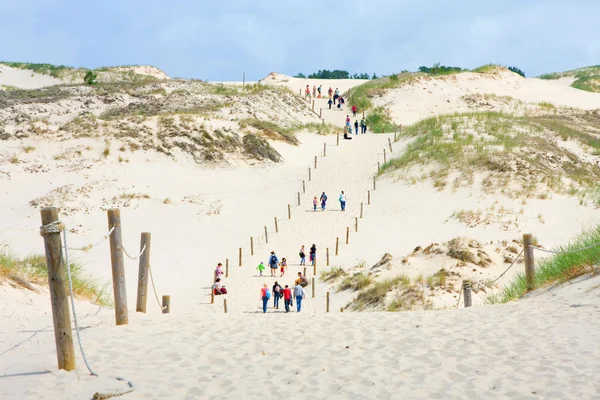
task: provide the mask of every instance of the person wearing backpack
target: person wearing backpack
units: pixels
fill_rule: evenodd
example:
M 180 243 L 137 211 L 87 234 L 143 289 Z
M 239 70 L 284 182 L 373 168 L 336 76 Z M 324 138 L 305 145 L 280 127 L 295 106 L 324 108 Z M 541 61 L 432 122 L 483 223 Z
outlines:
M 344 191 L 341 191 L 341 193 L 339 197 L 340 207 L 341 205 L 341 210 L 342 212 L 345 211 L 346 205 L 346 196 L 344 193 Z
M 286 312 L 288 312 L 290 311 L 290 307 L 292 304 L 292 292 L 288 285 L 285 285 L 285 287 L 283 290 L 284 303 Z
M 361 134 L 365 134 L 366 132 L 366 122 L 364 118 L 362 118 L 360 124 L 361 130 Z
M 274 251 L 271 251 L 271 255 L 269 259 L 269 264 L 271 272 L 271 276 L 274 277 L 276 277 L 276 273 L 279 266 L 279 260 Z
M 317 245 L 313 244 L 310 249 L 309 257 L 310 263 L 311 261 L 311 266 L 314 266 L 316 262 L 316 253 L 317 251 L 316 246 Z
M 274 304 L 274 308 L 277 309 L 279 308 L 279 301 L 282 296 L 282 288 L 278 283 L 276 280 L 275 282 L 272 289 L 273 289 L 272 294 L 273 292 Z
M 264 283 L 260 293 L 261 298 L 263 307 L 263 313 L 266 313 L 269 299 L 270 299 L 271 295 L 271 293 L 268 287 L 267 283 Z
M 300 262 L 300 266 L 305 266 L 306 264 L 306 260 L 305 247 L 303 244 L 299 252 Z
M 301 310 L 302 299 L 304 298 L 305 294 L 303 288 L 300 284 L 297 284 L 294 288 L 293 294 L 294 296 L 295 301 L 296 299 L 297 312 L 300 312 Z
M 320 197 L 321 205 L 322 210 L 325 211 L 327 199 L 327 196 L 324 191 Z

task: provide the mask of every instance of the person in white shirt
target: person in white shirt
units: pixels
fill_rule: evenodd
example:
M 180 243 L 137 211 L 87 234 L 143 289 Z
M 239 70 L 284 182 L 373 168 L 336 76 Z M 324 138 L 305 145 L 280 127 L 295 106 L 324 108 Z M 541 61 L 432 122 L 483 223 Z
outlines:
M 341 211 L 345 211 L 346 205 L 346 196 L 344 193 L 344 191 L 341 191 L 341 193 L 339 197 L 339 199 L 341 207 Z

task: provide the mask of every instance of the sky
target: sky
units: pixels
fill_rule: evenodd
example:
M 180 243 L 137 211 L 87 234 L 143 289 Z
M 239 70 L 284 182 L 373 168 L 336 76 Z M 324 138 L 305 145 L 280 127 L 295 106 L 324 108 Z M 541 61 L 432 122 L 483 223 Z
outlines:
M 160 68 L 172 77 L 194 78 L 212 81 L 240 81 L 244 72 L 248 81 L 259 80 L 273 71 L 291 75 L 301 72 L 306 74 L 322 69 L 338 69 L 361 73 L 385 75 L 436 63 L 472 69 L 490 63 L 519 67 L 529 76 L 600 64 L 600 0 L 547 1 L 525 0 L 361 0 L 226 0 L 218 1 L 196 0 L 111 0 L 89 1 L 57 0 L 0 0 L 0 61 L 40 62 L 90 68 L 118 65 L 152 65 Z

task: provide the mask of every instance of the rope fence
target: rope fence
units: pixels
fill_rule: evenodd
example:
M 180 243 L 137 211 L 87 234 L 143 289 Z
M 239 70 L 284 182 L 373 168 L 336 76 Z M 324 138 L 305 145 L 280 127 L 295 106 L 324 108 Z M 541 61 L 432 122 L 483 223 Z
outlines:
M 578 249 L 570 250 L 550 250 L 538 247 L 531 245 L 530 247 L 536 250 L 537 250 L 548 253 L 555 254 L 562 254 L 575 253 L 587 250 L 600 245 L 600 242 Z

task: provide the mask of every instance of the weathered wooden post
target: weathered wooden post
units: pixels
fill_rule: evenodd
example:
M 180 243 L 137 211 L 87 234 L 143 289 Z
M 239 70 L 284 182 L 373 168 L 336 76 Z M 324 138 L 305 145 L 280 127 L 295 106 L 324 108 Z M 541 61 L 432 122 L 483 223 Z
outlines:
M 394 133 L 394 142 L 397 142 L 397 129 Z
M 322 118 L 322 108 L 320 108 L 319 117 Z
M 315 298 L 315 279 L 313 276 L 312 281 L 312 298 Z
M 146 313 L 147 303 L 148 272 L 148 270 L 150 263 L 150 250 L 151 234 L 146 232 L 141 234 L 140 253 L 145 248 L 139 259 L 138 282 L 138 286 L 136 306 L 136 311 Z
M 377 165 L 377 172 L 381 171 L 380 170 L 380 163 L 378 160 Z
M 364 120 L 365 116 L 365 112 L 363 109 L 362 113 L 362 117 Z
M 330 292 L 328 291 L 326 295 L 326 312 L 329 313 L 330 307 Z
M 387 162 L 386 151 L 385 147 L 383 150 L 383 154 L 384 164 L 388 163 Z
M 390 152 L 391 153 L 393 153 L 392 143 L 391 142 L 391 138 L 388 137 L 388 141 Z
M 313 98 L 312 103 L 312 111 L 314 112 L 315 105 L 315 101 Z
M 76 369 L 75 355 L 70 318 L 69 299 L 69 292 L 63 258 L 62 245 L 60 233 L 60 228 L 55 232 L 49 233 L 42 231 L 41 234 L 43 236 L 48 276 L 48 280 L 52 311 L 56 350 L 57 354 L 58 368 L 70 371 Z M 41 221 L 43 226 L 59 222 L 57 207 L 46 207 L 41 210 Z
M 339 146 L 340 135 L 338 131 L 337 133 L 337 144 L 336 142 L 337 146 Z
M 326 143 L 324 143 L 324 145 L 323 156 L 326 157 Z
M 336 237 L 336 244 L 335 251 L 335 255 L 338 256 L 339 252 L 339 237 Z
M 360 217 L 362 220 L 363 216 L 363 212 L 364 204 L 365 203 L 361 202 L 360 211 Z
M 126 284 L 124 267 L 121 226 L 120 213 L 120 209 L 109 209 L 107 213 L 108 215 L 108 224 L 109 230 L 115 227 L 110 237 L 110 245 L 114 298 L 115 316 L 117 325 L 123 325 L 128 323 L 128 315 L 126 289 Z
M 464 307 L 471 307 L 472 303 L 471 282 L 467 280 L 464 280 L 462 284 L 464 303 Z
M 254 254 L 253 237 L 250 237 L 250 251 L 252 257 Z
M 358 217 L 355 217 L 355 232 L 358 232 Z
M 227 257 L 226 262 L 226 268 L 225 275 L 227 279 L 229 276 L 229 261 Z
M 524 234 L 523 237 L 524 254 L 525 264 L 526 286 L 527 291 L 532 291 L 535 287 L 535 275 L 534 254 L 534 250 L 531 246 L 533 245 L 533 238 L 532 234 Z
M 265 239 L 265 243 L 269 244 L 268 243 L 268 235 L 267 226 L 264 226 Z
M 302 89 L 299 89 L 299 95 L 301 98 L 302 94 Z
M 316 171 L 317 167 L 317 156 L 315 156 L 314 159 L 314 168 Z
M 224 312 L 226 315 L 227 311 L 227 299 L 225 298 L 223 300 Z
M 343 312 L 344 310 L 344 309 L 342 306 L 340 309 L 340 312 Z
M 326 248 L 326 265 L 329 266 L 330 264 L 329 252 L 329 248 Z
M 300 192 L 297 192 L 297 205 L 300 206 Z
M 302 183 L 302 187 L 303 193 L 306 193 L 305 188 L 305 182 L 303 179 Z
M 274 217 L 275 232 L 278 233 L 278 226 L 277 217 Z
M 373 179 L 373 189 L 375 192 L 376 188 L 376 176 L 374 176 Z
M 171 313 L 170 312 L 170 295 L 163 295 L 162 298 L 162 313 L 165 314 Z
M 211 285 L 211 304 L 214 304 L 215 290 L 215 285 L 213 285 L 215 284 Z
M 242 249 L 240 246 L 239 251 L 239 267 L 243 266 L 242 265 Z
M 308 177 L 309 179 L 307 180 L 311 181 L 311 169 L 309 166 L 308 173 Z
M 371 203 L 371 195 L 369 190 L 368 193 L 368 200 L 367 204 L 370 205 Z
M 317 263 L 315 258 L 315 261 L 313 265 L 313 275 L 316 276 L 317 272 Z
M 306 275 L 307 268 L 306 270 L 306 265 L 303 269 L 303 276 L 306 277 L 307 273 Z
M 288 206 L 288 219 L 291 219 L 291 207 L 289 203 Z
M 349 244 L 349 227 L 347 227 L 346 234 L 346 244 Z

